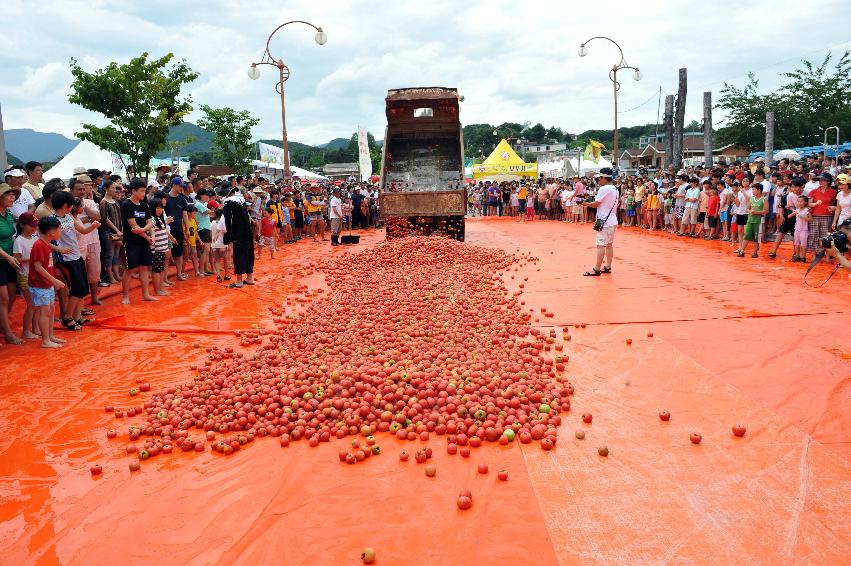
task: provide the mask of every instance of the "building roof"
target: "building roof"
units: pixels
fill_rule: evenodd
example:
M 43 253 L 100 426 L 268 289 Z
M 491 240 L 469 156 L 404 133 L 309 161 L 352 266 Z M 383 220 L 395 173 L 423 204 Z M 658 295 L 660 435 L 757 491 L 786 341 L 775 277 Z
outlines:
M 327 174 L 332 173 L 347 173 L 353 171 L 358 171 L 359 167 L 358 163 L 351 162 L 353 163 L 330 163 L 323 166 L 323 172 Z

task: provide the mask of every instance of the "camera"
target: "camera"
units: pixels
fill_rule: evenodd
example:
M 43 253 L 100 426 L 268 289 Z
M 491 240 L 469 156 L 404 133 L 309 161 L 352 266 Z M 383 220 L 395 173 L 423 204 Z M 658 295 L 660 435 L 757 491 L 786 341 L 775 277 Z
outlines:
M 820 242 L 822 249 L 829 249 L 832 243 L 840 253 L 845 253 L 848 249 L 848 236 L 843 232 L 837 231 L 821 238 Z

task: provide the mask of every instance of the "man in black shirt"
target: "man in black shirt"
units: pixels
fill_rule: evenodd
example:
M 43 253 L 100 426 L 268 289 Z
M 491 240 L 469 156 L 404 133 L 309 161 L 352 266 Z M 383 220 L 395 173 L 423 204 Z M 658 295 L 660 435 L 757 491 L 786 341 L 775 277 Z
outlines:
M 138 272 L 144 301 L 156 301 L 150 294 L 148 288 L 150 269 L 152 262 L 151 245 L 153 240 L 148 231 L 151 225 L 151 217 L 147 204 L 144 200 L 146 189 L 146 185 L 143 179 L 137 178 L 130 182 L 130 197 L 122 202 L 120 208 L 126 264 L 126 268 L 122 278 L 123 304 L 130 304 L 129 291 L 132 272 Z
M 170 225 L 170 230 L 172 235 L 177 241 L 172 249 L 172 256 L 174 259 L 178 280 L 184 280 L 188 279 L 188 275 L 184 273 L 184 259 L 183 255 L 185 238 L 185 228 L 188 224 L 188 218 L 187 211 L 188 207 L 186 198 L 183 195 L 183 180 L 179 177 L 175 177 L 171 182 L 170 192 L 167 197 L 165 205 L 165 214 L 173 219 Z

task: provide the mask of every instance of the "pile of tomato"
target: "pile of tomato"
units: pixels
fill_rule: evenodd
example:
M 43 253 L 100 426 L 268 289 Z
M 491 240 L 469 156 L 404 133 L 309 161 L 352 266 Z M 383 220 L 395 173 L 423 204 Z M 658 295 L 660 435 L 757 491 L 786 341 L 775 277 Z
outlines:
M 176 448 L 203 451 L 207 442 L 215 451 L 230 455 L 257 437 L 277 437 L 283 446 L 302 439 L 313 445 L 352 435 L 394 434 L 401 439 L 425 439 L 434 434 L 447 436 L 447 444 L 476 447 L 485 442 L 539 441 L 545 450 L 555 445 L 561 412 L 568 410 L 573 389 L 564 376 L 566 356 L 551 356 L 549 350 L 562 351 L 552 331 L 546 336 L 530 326 L 532 314 L 519 301 L 519 291 L 509 292 L 501 275 L 535 259 L 439 238 L 415 237 L 389 241 L 361 252 L 339 255 L 324 267 L 328 291 L 314 294 L 314 300 L 295 317 L 280 311 L 273 318 L 276 328 L 240 332 L 245 349 L 211 348 L 193 380 L 155 393 L 143 404 L 148 422 L 131 430 L 131 440 L 144 439 L 143 449 L 147 457 Z

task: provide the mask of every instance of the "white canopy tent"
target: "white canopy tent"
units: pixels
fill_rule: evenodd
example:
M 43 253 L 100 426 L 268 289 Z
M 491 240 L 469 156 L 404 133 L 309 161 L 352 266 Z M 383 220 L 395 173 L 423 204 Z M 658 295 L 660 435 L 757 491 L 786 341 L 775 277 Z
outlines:
M 596 163 L 590 160 L 582 159 L 580 166 L 581 170 L 577 172 L 577 159 L 574 157 L 566 161 L 566 174 L 571 175 L 578 175 L 582 176 L 590 172 L 592 173 L 597 172 L 602 168 L 607 167 L 612 168 L 613 166 L 610 160 L 600 157 Z
M 44 179 L 60 178 L 66 181 L 72 177 L 74 169 L 80 167 L 88 169 L 98 169 L 104 171 L 110 171 L 125 178 L 124 164 L 118 156 L 87 141 L 80 141 L 73 149 L 51 168 L 44 172 Z
M 291 175 L 296 176 L 302 179 L 323 180 L 327 179 L 327 177 L 318 174 L 302 168 L 291 165 L 290 168 Z M 264 170 L 268 172 L 272 171 L 283 174 L 284 166 L 276 163 L 269 163 L 258 160 L 253 160 L 252 164 L 255 169 Z

